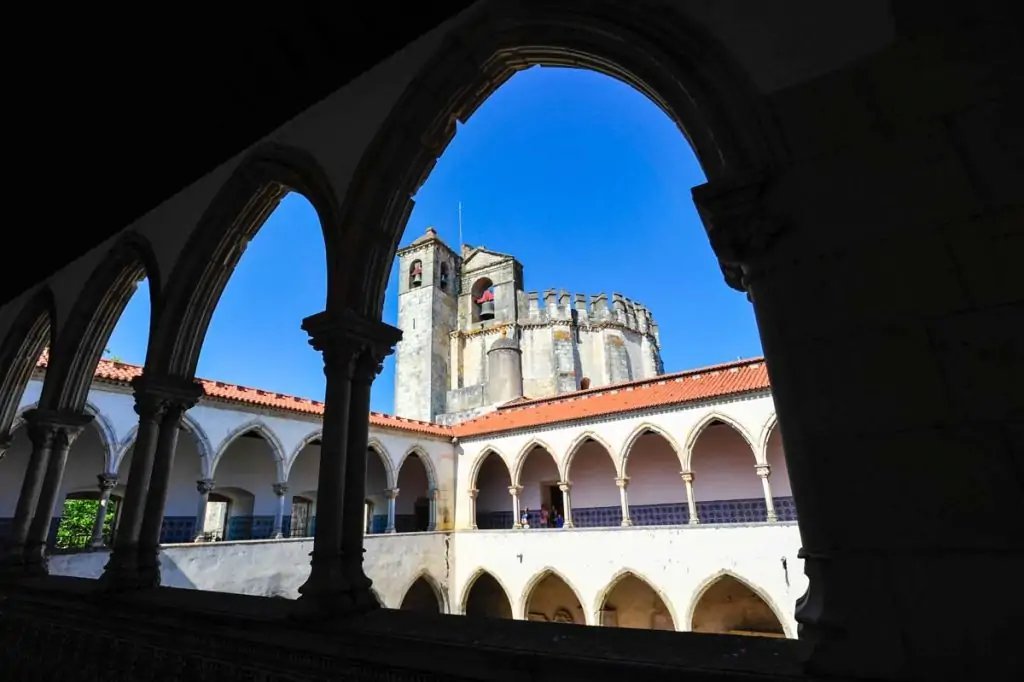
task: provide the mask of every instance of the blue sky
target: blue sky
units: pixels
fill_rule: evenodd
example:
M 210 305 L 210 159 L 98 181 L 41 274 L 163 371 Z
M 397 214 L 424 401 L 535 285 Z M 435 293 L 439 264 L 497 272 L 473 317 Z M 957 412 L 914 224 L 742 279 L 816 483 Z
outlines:
M 705 178 L 681 132 L 654 104 L 625 84 L 589 71 L 535 67 L 512 78 L 482 105 L 458 133 L 419 192 L 402 244 L 407 244 L 431 224 L 450 245 L 458 243 L 458 201 L 463 204 L 463 238 L 466 243 L 516 255 L 523 265 L 526 290 L 564 289 L 587 294 L 619 292 L 650 307 L 659 325 L 666 372 L 762 354 L 752 309 L 744 295 L 726 287 L 691 198 L 690 189 Z M 198 365 L 199 376 L 322 400 L 324 384 L 321 361 L 299 326 L 303 317 L 323 310 L 326 277 L 322 238 L 315 212 L 301 195 L 288 195 L 246 250 L 214 314 Z M 108 344 L 110 354 L 128 362 L 143 363 L 149 309 L 144 283 L 130 302 Z M 393 411 L 393 362 L 390 358 L 373 388 L 373 410 Z M 384 311 L 384 321 L 394 324 L 397 316 L 396 275 L 393 270 Z

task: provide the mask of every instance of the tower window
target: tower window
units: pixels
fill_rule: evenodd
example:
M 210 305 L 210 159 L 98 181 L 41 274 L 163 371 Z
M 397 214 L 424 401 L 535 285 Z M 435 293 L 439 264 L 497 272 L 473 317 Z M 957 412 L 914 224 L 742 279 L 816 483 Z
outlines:
M 449 275 L 449 268 L 448 263 L 442 262 L 440 265 L 439 286 L 442 291 L 448 291 Z
M 473 322 L 476 322 L 494 319 L 495 315 L 493 283 L 487 278 L 481 278 L 475 282 L 471 290 L 472 316 Z
M 409 271 L 409 287 L 413 288 L 421 286 L 422 282 L 422 272 L 423 270 L 421 261 L 417 259 L 411 263 Z

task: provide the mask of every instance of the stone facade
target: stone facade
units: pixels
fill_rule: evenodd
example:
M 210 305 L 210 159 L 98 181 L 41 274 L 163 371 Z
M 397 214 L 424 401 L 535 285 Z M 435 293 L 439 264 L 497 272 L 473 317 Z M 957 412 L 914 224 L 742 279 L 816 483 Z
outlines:
M 663 373 L 658 328 L 650 309 L 617 293 L 589 295 L 551 289 L 541 292 L 525 292 L 523 285 L 523 266 L 512 256 L 465 244 L 457 257 L 431 227 L 427 232 L 397 254 L 400 277 L 398 326 L 405 332 L 396 355 L 396 415 L 451 425 L 491 410 L 497 405 L 487 387 L 491 381 L 520 383 L 517 378 L 489 376 L 488 350 L 500 339 L 514 339 L 521 349 L 520 373 L 523 398 L 541 398 L 587 388 L 654 377 Z M 439 285 L 444 278 L 447 289 Z

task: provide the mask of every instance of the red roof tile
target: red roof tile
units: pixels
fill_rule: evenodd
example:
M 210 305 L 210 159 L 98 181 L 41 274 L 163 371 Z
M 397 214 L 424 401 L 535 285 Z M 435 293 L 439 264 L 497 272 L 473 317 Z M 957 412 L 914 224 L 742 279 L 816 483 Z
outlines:
M 495 411 L 454 426 L 455 435 L 464 438 L 517 429 L 557 423 L 583 418 L 630 412 L 650 408 L 706 400 L 712 398 L 766 390 L 770 387 L 763 357 L 659 376 L 654 378 L 605 386 L 542 399 L 512 402 L 500 407 Z
M 754 358 L 635 381 L 588 389 L 541 399 L 517 399 L 499 407 L 495 411 L 451 427 L 375 412 L 369 414 L 370 425 L 439 436 L 471 437 L 511 430 L 558 423 L 583 418 L 629 412 L 769 389 L 768 377 L 763 358 Z M 197 378 L 208 398 L 318 416 L 324 413 L 324 402 L 222 382 Z M 100 359 L 94 378 L 110 383 L 125 384 L 143 373 L 140 366 Z M 44 351 L 36 365 L 44 370 L 48 363 L 48 353 Z

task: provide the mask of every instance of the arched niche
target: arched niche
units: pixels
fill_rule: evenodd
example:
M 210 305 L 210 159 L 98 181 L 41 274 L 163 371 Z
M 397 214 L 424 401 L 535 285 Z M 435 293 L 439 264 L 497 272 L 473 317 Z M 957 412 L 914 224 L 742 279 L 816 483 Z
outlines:
M 227 445 L 217 462 L 213 474 L 217 492 L 228 495 L 225 491 L 234 491 L 237 498 L 229 509 L 227 539 L 235 540 L 262 539 L 272 537 L 274 518 L 278 508 L 278 499 L 273 490 L 273 484 L 278 481 L 278 453 L 260 429 L 252 428 L 242 432 Z
M 603 626 L 658 630 L 675 630 L 675 622 L 669 606 L 658 592 L 648 582 L 631 572 L 627 572 L 617 578 L 609 587 L 599 608 L 599 624 Z
M 430 483 L 427 465 L 418 451 L 413 451 L 406 456 L 399 469 L 397 478 L 398 496 L 396 500 L 396 532 L 420 532 L 428 530 L 430 522 L 430 508 L 429 491 Z
M 660 432 L 649 429 L 639 434 L 632 442 L 624 458 L 625 475 L 628 479 L 628 498 L 631 520 L 634 525 L 666 525 L 687 523 L 689 518 L 684 484 L 680 475 L 681 466 L 679 456 L 672 443 Z
M 693 609 L 691 630 L 697 632 L 774 637 L 785 637 L 785 630 L 780 620 L 766 600 L 746 583 L 729 574 L 725 574 L 716 579 L 704 589 Z
M 571 511 L 574 526 L 582 527 L 620 526 L 622 519 L 619 491 L 615 481 L 617 474 L 617 469 L 611 452 L 605 445 L 594 439 L 587 439 L 574 450 L 566 465 L 568 478 L 572 485 L 570 493 Z
M 533 528 L 542 527 L 541 518 L 541 510 L 547 510 L 548 527 L 554 527 L 554 508 L 564 513 L 563 494 L 559 487 L 560 477 L 558 467 L 553 454 L 544 445 L 533 445 L 526 453 L 519 469 L 518 483 L 521 487 L 520 496 L 520 508 L 527 513 L 529 525 Z
M 425 613 L 444 613 L 443 601 L 435 585 L 422 574 L 411 584 L 403 597 L 400 607 L 403 610 Z
M 488 572 L 482 570 L 472 581 L 465 598 L 463 611 L 466 616 L 481 618 L 513 619 L 511 602 L 506 591 L 496 579 Z
M 766 521 L 767 515 L 763 489 L 755 468 L 756 458 L 749 442 L 733 425 L 720 419 L 711 419 L 700 431 L 693 442 L 690 459 L 691 470 L 694 475 L 693 486 L 698 516 L 702 523 L 733 523 Z
M 484 457 L 477 469 L 473 487 L 478 491 L 475 504 L 476 514 L 476 526 L 480 529 L 494 529 L 511 528 L 514 523 L 511 498 L 508 490 L 511 485 L 511 476 L 507 465 L 502 457 L 491 449 Z
M 582 625 L 586 624 L 586 615 L 581 602 L 575 590 L 559 575 L 551 571 L 546 571 L 531 582 L 524 597 L 524 616 L 526 620 L 548 622 L 568 623 Z

